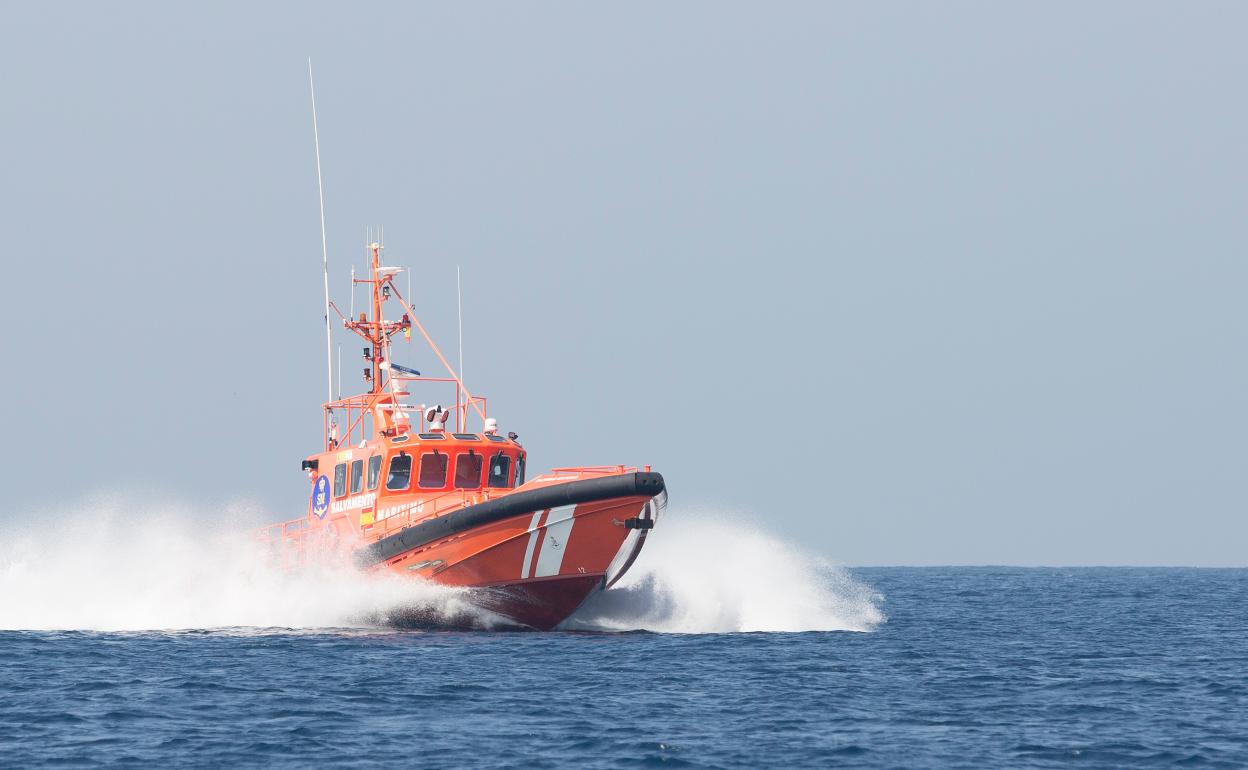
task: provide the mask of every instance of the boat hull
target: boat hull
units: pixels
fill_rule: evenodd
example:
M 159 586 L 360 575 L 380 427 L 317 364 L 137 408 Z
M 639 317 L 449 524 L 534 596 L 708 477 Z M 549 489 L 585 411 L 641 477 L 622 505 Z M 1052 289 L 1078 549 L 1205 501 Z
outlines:
M 404 530 L 358 551 L 355 557 L 360 566 L 420 577 L 439 584 L 470 588 L 472 603 L 526 627 L 547 631 L 565 620 L 593 593 L 619 580 L 634 562 L 667 501 L 661 475 L 636 473 L 611 477 L 543 486 L 527 495 L 515 494 L 506 506 L 480 504 Z

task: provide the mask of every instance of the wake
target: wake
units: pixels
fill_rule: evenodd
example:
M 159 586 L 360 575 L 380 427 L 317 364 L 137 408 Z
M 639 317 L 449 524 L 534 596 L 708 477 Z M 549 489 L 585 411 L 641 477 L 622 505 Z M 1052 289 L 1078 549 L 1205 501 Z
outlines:
M 252 535 L 254 528 L 276 518 L 243 503 L 208 509 L 179 502 L 116 494 L 94 496 L 62 511 L 37 511 L 0 524 L 0 630 L 63 630 L 130 631 L 201 629 L 313 629 L 418 627 L 429 628 L 506 628 L 504 620 L 473 605 L 471 590 L 447 587 L 393 574 L 362 573 L 346 565 L 291 571 L 278 567 Z M 650 535 L 641 557 L 619 586 L 596 596 L 562 626 L 571 630 L 713 633 L 750 631 L 869 630 L 882 621 L 878 595 L 845 572 L 750 525 L 705 514 L 685 514 L 670 509 Z
M 807 553 L 750 523 L 709 511 L 692 513 L 669 509 L 652 532 L 636 564 L 617 586 L 590 599 L 562 627 L 579 630 L 645 630 L 674 633 L 783 632 L 818 631 L 869 631 L 884 621 L 880 595 L 844 570 L 813 554 Z

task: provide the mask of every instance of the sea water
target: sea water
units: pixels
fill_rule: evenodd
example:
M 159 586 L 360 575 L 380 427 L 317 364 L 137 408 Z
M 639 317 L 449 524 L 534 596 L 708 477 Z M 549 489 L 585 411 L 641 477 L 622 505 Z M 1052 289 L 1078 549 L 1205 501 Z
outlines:
M 416 604 L 457 619 L 474 611 L 462 591 L 349 573 L 293 574 L 267 568 L 234 524 L 211 527 L 190 507 L 93 500 L 89 516 L 61 515 L 53 532 L 9 526 L 0 532 L 0 662 L 0 765 L 15 767 L 99 765 L 129 766 L 680 767 L 1111 767 L 1166 766 L 1244 767 L 1248 755 L 1248 571 L 1175 569 L 876 568 L 845 570 L 743 521 L 671 508 L 629 578 L 582 609 L 560 633 L 490 631 L 491 617 L 480 614 L 477 631 L 386 627 L 388 608 Z

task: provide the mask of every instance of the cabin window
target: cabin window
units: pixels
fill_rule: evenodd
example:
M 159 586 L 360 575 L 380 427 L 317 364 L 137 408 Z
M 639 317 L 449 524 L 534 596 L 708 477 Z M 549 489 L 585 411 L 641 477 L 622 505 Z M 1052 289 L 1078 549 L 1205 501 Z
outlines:
M 367 489 L 371 491 L 377 488 L 380 480 L 380 474 L 383 456 L 379 454 L 371 456 L 368 461 L 367 478 Z
M 439 489 L 445 487 L 449 455 L 435 451 L 428 453 L 424 453 L 421 458 L 419 486 L 428 489 Z
M 452 436 L 457 439 L 461 440 L 474 441 L 478 441 L 481 439 L 476 434 L 466 433 L 453 433 Z
M 483 456 L 471 451 L 457 456 L 456 460 L 454 486 L 460 489 L 475 489 L 480 488 Z
M 518 487 L 523 485 L 525 481 L 525 470 L 526 460 L 525 455 L 522 454 L 516 458 L 516 475 L 515 486 Z
M 412 456 L 402 453 L 391 458 L 386 484 L 387 490 L 396 491 L 401 491 L 409 488 L 412 462 Z
M 507 438 L 494 434 L 485 434 L 485 438 L 490 441 L 502 443 L 506 443 L 508 440 Z
M 487 485 L 492 488 L 506 488 L 510 486 L 510 478 L 511 460 L 509 456 L 501 452 L 495 455 L 491 461 Z
M 334 498 L 340 498 L 346 495 L 347 485 L 347 463 L 340 463 L 335 466 L 334 473 Z
M 350 494 L 354 495 L 360 493 L 363 488 L 363 482 L 364 460 L 356 460 L 351 463 Z

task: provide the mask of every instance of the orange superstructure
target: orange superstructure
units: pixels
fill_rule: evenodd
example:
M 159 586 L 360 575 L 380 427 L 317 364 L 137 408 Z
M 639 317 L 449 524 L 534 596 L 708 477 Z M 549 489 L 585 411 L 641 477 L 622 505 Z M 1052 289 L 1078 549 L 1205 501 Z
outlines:
M 593 592 L 617 581 L 632 564 L 667 501 L 663 477 L 650 470 L 622 466 L 563 468 L 526 480 L 527 453 L 514 432 L 502 435 L 487 411 L 487 399 L 471 395 L 423 327 L 393 280 L 402 269 L 381 265 L 382 245 L 372 243 L 369 277 L 353 281 L 370 287 L 370 311 L 352 319 L 339 313 L 344 326 L 365 340 L 363 378 L 371 384 L 368 392 L 324 404 L 324 446 L 302 462 L 311 486 L 306 516 L 268 528 L 287 559 L 307 560 L 314 544 L 332 543 L 334 553 L 347 554 L 361 570 L 388 570 L 449 585 L 472 587 L 475 602 L 522 625 L 545 630 L 561 623 Z M 448 376 L 431 378 L 391 361 L 391 339 L 398 333 L 409 339 L 414 329 L 424 338 Z M 426 398 L 454 387 L 453 406 L 413 402 L 418 390 Z M 386 320 L 389 302 L 402 308 L 396 320 Z

